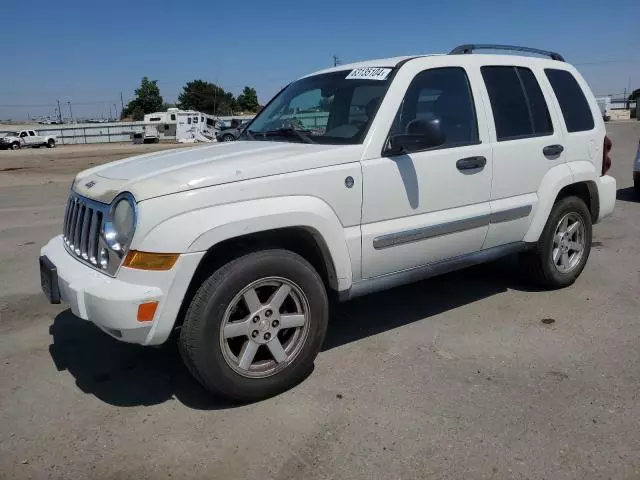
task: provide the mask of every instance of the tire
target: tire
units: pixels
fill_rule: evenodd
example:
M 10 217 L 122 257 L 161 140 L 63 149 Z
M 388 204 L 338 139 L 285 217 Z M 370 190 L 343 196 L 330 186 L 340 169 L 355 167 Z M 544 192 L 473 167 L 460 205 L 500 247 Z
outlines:
M 322 279 L 310 264 L 302 257 L 289 251 L 274 249 L 251 253 L 229 262 L 217 270 L 201 284 L 188 308 L 179 338 L 179 348 L 187 368 L 204 387 L 216 395 L 243 402 L 251 402 L 270 397 L 292 388 L 304 379 L 313 370 L 313 363 L 323 343 L 328 323 L 328 298 Z M 275 292 L 285 292 L 284 285 L 290 290 L 282 303 L 276 300 Z M 248 364 L 241 361 L 248 352 L 255 352 Z M 284 357 L 278 362 L 272 349 Z M 244 298 L 250 298 L 255 308 L 248 308 L 251 303 Z M 231 333 L 230 325 L 241 333 Z M 283 327 L 293 322 L 297 325 L 290 328 Z M 231 322 L 233 314 L 237 317 L 237 322 Z M 256 293 L 255 298 L 248 295 L 252 291 Z
M 546 224 L 535 248 L 526 254 L 525 259 L 530 276 L 537 285 L 549 289 L 556 289 L 566 287 L 573 284 L 584 268 L 590 253 L 592 241 L 592 224 L 591 215 L 583 200 L 574 196 L 569 196 L 558 200 L 552 209 Z M 562 227 L 559 223 L 566 218 L 570 227 L 573 219 L 582 224 L 576 227 L 575 231 L 568 234 L 564 240 L 560 240 Z M 573 245 L 582 245 L 582 252 L 578 257 L 574 257 L 578 250 L 572 250 Z M 565 258 L 562 253 L 563 249 L 568 249 Z M 554 260 L 554 252 L 557 256 L 558 260 Z
M 18 142 L 13 142 L 11 145 L 11 149 L 13 150 L 17 150 L 21 148 L 21 144 Z
M 230 134 L 226 134 L 221 137 L 221 141 L 224 142 L 232 142 L 236 140 L 234 136 Z
M 636 195 L 636 196 L 640 197 L 640 178 L 636 179 L 634 179 L 634 191 Z
M 53 139 L 49 139 L 46 144 L 47 148 L 54 148 L 55 146 L 55 140 Z

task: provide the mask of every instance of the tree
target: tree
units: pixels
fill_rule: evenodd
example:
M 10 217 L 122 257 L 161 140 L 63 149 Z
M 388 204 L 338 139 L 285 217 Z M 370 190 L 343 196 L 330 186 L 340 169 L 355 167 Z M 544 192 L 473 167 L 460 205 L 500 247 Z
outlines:
M 142 78 L 140 87 L 135 90 L 135 98 L 129 102 L 121 113 L 121 118 L 125 118 L 130 117 L 134 120 L 143 120 L 145 114 L 160 111 L 163 107 L 163 100 L 157 85 L 157 80 L 149 80 L 146 76 Z
M 187 83 L 184 87 L 178 98 L 178 106 L 183 109 L 191 109 L 209 114 L 226 115 L 232 115 L 237 108 L 237 102 L 233 95 L 215 84 L 201 80 L 194 80 Z
M 257 93 L 255 89 L 247 86 L 245 86 L 242 93 L 237 98 L 237 102 L 239 107 L 242 111 L 255 112 L 259 110 L 260 106 L 258 100 Z

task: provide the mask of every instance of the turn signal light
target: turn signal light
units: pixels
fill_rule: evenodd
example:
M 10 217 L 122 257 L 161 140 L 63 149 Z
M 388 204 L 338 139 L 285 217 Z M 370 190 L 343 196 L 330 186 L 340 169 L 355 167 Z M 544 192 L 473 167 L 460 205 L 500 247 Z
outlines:
M 604 141 L 602 169 L 602 176 L 604 176 L 609 170 L 611 168 L 612 162 L 609 154 L 612 148 L 612 142 L 607 135 L 605 136 Z
M 157 300 L 156 301 L 148 302 L 138 305 L 137 321 L 142 322 L 152 321 L 154 317 L 158 304 Z
M 143 252 L 132 250 L 126 256 L 123 266 L 134 269 L 159 271 L 163 271 L 171 269 L 179 257 L 179 254 L 156 253 L 148 252 Z

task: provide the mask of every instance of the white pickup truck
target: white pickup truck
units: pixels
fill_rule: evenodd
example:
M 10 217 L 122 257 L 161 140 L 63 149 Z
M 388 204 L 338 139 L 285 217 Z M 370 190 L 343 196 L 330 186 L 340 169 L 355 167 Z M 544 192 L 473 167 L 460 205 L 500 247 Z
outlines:
M 38 148 L 45 145 L 48 148 L 53 148 L 56 144 L 56 137 L 51 135 L 42 136 L 33 130 L 22 130 L 18 132 L 6 132 L 0 140 L 0 149 L 11 149 L 15 150 L 26 147 Z
M 592 226 L 614 211 L 617 181 L 609 175 L 611 146 L 597 102 L 582 76 L 557 53 L 512 46 L 463 45 L 446 55 L 426 55 L 375 60 L 327 69 L 292 82 L 271 101 L 243 131 L 237 141 L 153 153 L 98 166 L 78 174 L 71 188 L 61 233 L 41 248 L 41 285 L 51 302 L 68 304 L 74 314 L 121 341 L 150 345 L 162 344 L 178 329 L 180 350 L 189 370 L 209 391 L 243 401 L 262 399 L 296 385 L 311 371 L 327 330 L 331 296 L 345 300 L 518 252 L 532 282 L 554 289 L 571 285 L 584 269 L 592 245 Z M 479 48 L 518 50 L 551 57 L 471 54 Z M 423 284 L 423 289 L 438 289 L 438 284 Z M 359 370 L 353 362 L 343 367 Z

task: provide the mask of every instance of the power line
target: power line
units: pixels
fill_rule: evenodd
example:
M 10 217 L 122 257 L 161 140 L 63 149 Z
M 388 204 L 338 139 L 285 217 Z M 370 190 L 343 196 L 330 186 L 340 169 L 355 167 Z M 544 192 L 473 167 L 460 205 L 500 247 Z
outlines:
M 605 59 L 607 60 L 602 60 L 590 62 L 586 62 L 574 63 L 575 66 L 581 66 L 598 65 L 602 65 L 618 63 L 626 63 L 634 61 L 633 59 Z

